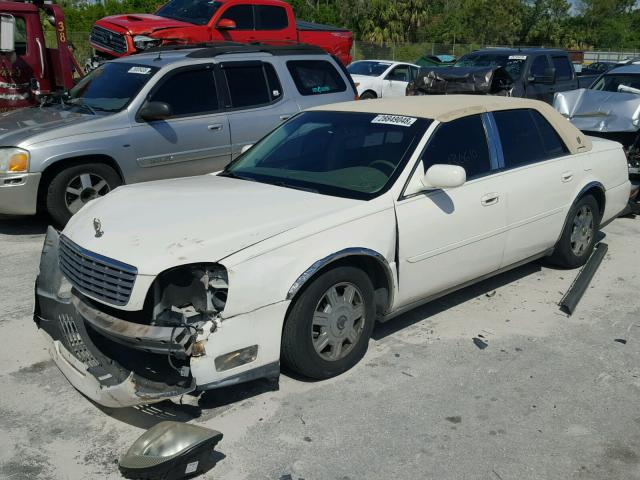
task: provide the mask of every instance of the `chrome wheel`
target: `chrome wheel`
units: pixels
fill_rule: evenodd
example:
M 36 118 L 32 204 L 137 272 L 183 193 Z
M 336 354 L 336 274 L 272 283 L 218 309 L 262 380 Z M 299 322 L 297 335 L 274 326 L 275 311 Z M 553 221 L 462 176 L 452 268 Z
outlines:
M 582 256 L 591 243 L 594 233 L 594 217 L 593 212 L 588 205 L 583 205 L 574 216 L 572 230 L 570 238 L 571 251 L 577 256 Z
M 111 189 L 105 179 L 98 175 L 91 173 L 84 173 L 73 178 L 67 185 L 65 192 L 65 203 L 69 211 L 74 214 L 83 206 L 90 201 L 100 196 L 107 194 Z
M 314 348 L 321 358 L 327 361 L 337 361 L 347 356 L 361 337 L 365 323 L 365 309 L 363 296 L 358 287 L 351 283 L 343 282 L 330 287 L 322 296 L 315 309 L 313 316 L 311 334 Z

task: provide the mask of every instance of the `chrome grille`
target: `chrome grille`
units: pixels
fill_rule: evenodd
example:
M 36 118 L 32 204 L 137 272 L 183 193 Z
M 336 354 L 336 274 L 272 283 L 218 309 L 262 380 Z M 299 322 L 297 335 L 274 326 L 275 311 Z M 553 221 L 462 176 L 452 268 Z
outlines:
M 69 315 L 63 314 L 59 316 L 60 326 L 66 341 L 66 344 L 71 353 L 79 360 L 89 367 L 95 367 L 99 366 L 99 363 L 87 348 L 80 335 L 74 322 Z
M 137 274 L 137 268 L 94 253 L 80 247 L 66 237 L 61 234 L 60 241 L 59 261 L 61 271 L 74 287 L 81 292 L 114 305 L 125 305 L 129 300 Z
M 122 34 L 114 32 L 100 26 L 94 25 L 91 32 L 90 39 L 91 43 L 99 47 L 119 53 L 123 53 L 127 52 L 127 44 L 125 36 Z

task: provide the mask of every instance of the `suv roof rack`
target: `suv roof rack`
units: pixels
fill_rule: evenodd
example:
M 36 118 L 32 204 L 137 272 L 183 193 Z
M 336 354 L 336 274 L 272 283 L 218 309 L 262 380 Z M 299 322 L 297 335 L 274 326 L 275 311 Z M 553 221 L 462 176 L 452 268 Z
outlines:
M 237 53 L 269 53 L 275 56 L 284 55 L 326 54 L 322 48 L 316 46 L 294 42 L 282 42 L 278 44 L 266 44 L 258 42 L 252 43 L 224 42 L 203 42 L 201 43 L 169 45 L 155 47 L 145 50 L 145 53 L 154 53 L 184 50 L 195 50 L 185 56 L 192 58 L 208 58 L 226 54 Z

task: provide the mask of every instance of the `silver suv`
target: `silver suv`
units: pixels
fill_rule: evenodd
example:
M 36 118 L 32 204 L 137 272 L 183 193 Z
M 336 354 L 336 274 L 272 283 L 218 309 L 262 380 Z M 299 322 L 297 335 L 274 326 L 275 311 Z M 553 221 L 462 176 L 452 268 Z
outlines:
M 229 44 L 207 47 L 162 49 L 106 63 L 80 81 L 65 97 L 43 106 L 13 111 L 0 116 L 0 214 L 31 215 L 40 207 L 48 211 L 55 223 L 62 225 L 87 202 L 110 191 L 121 184 L 202 174 L 221 169 L 246 148 L 283 121 L 302 110 L 315 105 L 352 100 L 357 92 L 346 71 L 339 62 L 319 48 L 308 46 L 261 46 Z

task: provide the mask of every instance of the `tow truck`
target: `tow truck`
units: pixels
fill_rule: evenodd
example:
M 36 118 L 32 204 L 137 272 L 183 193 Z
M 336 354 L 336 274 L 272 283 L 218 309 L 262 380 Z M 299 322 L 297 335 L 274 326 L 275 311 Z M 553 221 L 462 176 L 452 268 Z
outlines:
M 64 14 L 60 6 L 40 0 L 27 1 L 0 1 L 0 112 L 38 104 L 43 98 L 61 93 L 71 88 L 74 84 L 74 79 L 84 75 L 83 70 L 75 58 L 68 40 Z M 55 47 L 48 47 L 45 38 L 45 26 L 40 19 L 45 17 L 55 29 L 56 43 Z

